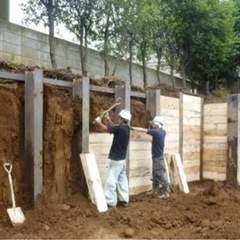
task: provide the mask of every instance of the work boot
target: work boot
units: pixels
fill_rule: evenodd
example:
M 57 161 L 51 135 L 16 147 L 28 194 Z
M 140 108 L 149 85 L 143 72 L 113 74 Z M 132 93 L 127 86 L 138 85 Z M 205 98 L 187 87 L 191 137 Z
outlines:
M 166 193 L 164 193 L 160 196 L 158 197 L 161 199 L 165 199 L 171 196 L 169 194 L 167 191 Z
M 148 191 L 146 194 L 149 196 L 155 197 L 158 193 L 158 188 L 157 187 L 153 187 L 152 190 Z
M 123 207 L 128 207 L 128 202 L 124 201 L 119 201 L 117 205 Z

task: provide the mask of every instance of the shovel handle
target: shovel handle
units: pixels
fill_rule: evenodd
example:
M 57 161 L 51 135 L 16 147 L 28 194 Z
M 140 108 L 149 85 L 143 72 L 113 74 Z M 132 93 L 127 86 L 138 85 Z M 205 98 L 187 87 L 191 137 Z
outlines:
M 122 103 L 122 99 L 120 98 L 119 97 L 116 101 L 110 108 L 103 112 L 103 113 L 100 117 L 102 118 L 106 112 L 109 112 L 117 106 L 121 104 Z
M 10 163 L 4 163 L 3 165 L 5 170 L 8 174 L 9 181 L 11 193 L 12 200 L 12 204 L 14 209 L 16 208 L 15 198 L 14 194 L 13 185 L 11 174 L 12 168 L 12 164 Z
M 120 105 L 122 103 L 122 99 L 120 98 L 118 98 L 114 104 L 108 109 L 105 111 L 100 115 L 101 119 L 103 117 L 105 113 L 110 111 L 118 105 Z M 97 123 L 95 121 L 94 120 L 93 124 Z
M 7 173 L 11 173 L 12 169 L 12 164 L 10 163 L 4 163 L 3 165 L 5 170 Z

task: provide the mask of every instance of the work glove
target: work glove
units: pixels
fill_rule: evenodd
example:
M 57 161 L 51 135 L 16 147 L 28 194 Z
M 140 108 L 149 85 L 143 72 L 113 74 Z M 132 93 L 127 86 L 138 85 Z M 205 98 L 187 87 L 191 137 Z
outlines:
M 103 115 L 103 118 L 107 120 L 110 119 L 109 114 L 108 110 L 107 112 L 106 110 Z
M 100 124 L 101 122 L 101 117 L 97 117 L 95 120 L 96 123 Z

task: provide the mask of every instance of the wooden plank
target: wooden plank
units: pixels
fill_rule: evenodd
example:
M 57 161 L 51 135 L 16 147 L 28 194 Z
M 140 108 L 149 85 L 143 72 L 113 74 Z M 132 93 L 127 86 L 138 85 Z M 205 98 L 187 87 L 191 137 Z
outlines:
M 131 91 L 130 93 L 131 97 L 144 98 L 146 98 L 146 93 L 136 92 Z
M 212 179 L 216 181 L 225 181 L 226 179 L 226 171 L 223 173 L 218 173 L 213 171 L 212 173 L 212 171 L 208 171 L 204 170 L 203 177 L 205 179 Z
M 139 168 L 147 168 L 151 170 L 152 168 L 152 159 L 150 158 L 151 159 L 147 159 L 135 160 L 135 159 L 130 161 L 130 165 L 131 171 L 134 171 Z
M 140 177 L 130 178 L 129 181 L 129 185 L 130 189 L 136 187 L 144 186 L 147 185 L 151 186 L 152 185 L 151 176 L 144 176 L 146 177 L 142 177 L 138 178 Z
M 0 78 L 3 79 L 7 79 L 19 81 L 25 81 L 25 74 L 12 73 L 8 72 L 0 71 Z
M 151 189 L 151 185 L 149 184 L 145 185 L 144 185 L 133 187 L 132 187 L 129 189 L 130 195 L 135 195 L 145 192 L 149 191 Z
M 131 131 L 130 134 L 130 139 L 133 141 L 150 141 L 151 143 L 152 138 L 151 136 L 143 132 L 133 131 Z
M 179 178 L 180 182 L 179 186 L 181 190 L 185 193 L 189 193 L 189 190 L 186 178 L 184 171 L 184 170 L 180 156 L 180 154 L 173 154 L 172 157 L 174 161 L 174 165 L 175 163 L 178 170 Z
M 102 87 L 94 85 L 90 85 L 90 90 L 93 91 L 106 93 L 110 93 L 114 94 L 115 93 L 115 89 L 112 88 Z
M 179 99 L 177 98 L 170 97 L 166 96 L 162 96 L 161 94 L 161 111 L 163 108 L 165 112 L 166 111 L 170 110 L 170 112 L 178 112 L 179 114 Z
M 183 156 L 183 93 L 179 93 L 179 152 L 181 159 Z
M 201 180 L 203 180 L 203 158 L 204 144 L 203 146 L 204 142 L 204 98 L 202 98 L 201 101 L 201 111 L 200 109 L 201 113 L 200 126 L 200 161 L 199 178 Z
M 99 212 L 104 212 L 108 209 L 107 205 L 102 186 L 102 183 L 99 174 L 96 161 L 94 154 L 85 153 L 81 153 L 80 156 L 84 171 L 86 179 L 92 202 L 95 203 Z
M 113 139 L 113 134 L 105 133 L 90 133 L 89 136 L 89 142 L 90 144 L 95 143 L 107 143 L 111 144 Z
M 60 80 L 47 78 L 44 78 L 43 81 L 45 84 L 49 84 L 57 86 L 72 88 L 73 86 L 73 82 Z
M 225 115 L 218 116 L 216 115 L 209 116 L 209 115 L 204 118 L 204 119 L 206 123 L 211 123 L 214 124 L 212 123 L 222 124 L 220 123 L 226 124 L 227 122 L 227 116 Z
M 205 103 L 204 107 L 204 111 L 208 117 L 208 115 L 212 116 L 210 115 L 220 116 L 225 115 L 226 117 L 227 113 L 227 103 L 221 103 L 207 104 Z
M 108 155 L 109 151 L 110 151 L 110 147 L 111 147 L 110 143 L 92 143 L 90 144 L 89 145 L 89 153 L 95 153 L 99 155 L 103 155 L 104 154 Z
M 151 160 L 151 151 L 147 150 L 139 150 L 137 151 L 132 151 L 130 152 L 129 157 L 131 159 L 139 159 L 139 160 L 147 158 L 149 159 L 150 158 Z M 131 150 L 131 148 L 129 149 Z
M 206 145 L 205 147 L 209 146 L 207 145 L 212 143 L 215 144 L 225 144 L 226 146 L 227 142 L 227 136 L 204 136 L 204 142 Z

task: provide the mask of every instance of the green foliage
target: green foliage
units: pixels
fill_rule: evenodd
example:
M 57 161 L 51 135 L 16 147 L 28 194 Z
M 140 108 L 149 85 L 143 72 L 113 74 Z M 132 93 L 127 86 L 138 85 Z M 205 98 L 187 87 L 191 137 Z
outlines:
M 80 43 L 82 67 L 84 69 L 83 64 L 87 57 L 84 51 L 88 44 L 97 41 L 99 50 L 100 50 L 107 66 L 107 59 L 109 54 L 116 56 L 118 58 L 123 58 L 129 61 L 129 74 L 131 80 L 131 64 L 134 62 L 141 62 L 143 66 L 144 81 L 146 81 L 146 77 L 144 69 L 150 58 L 157 58 L 158 62 L 158 68 L 161 65 L 167 65 L 173 73 L 173 69 L 178 71 L 182 74 L 184 85 L 186 80 L 206 86 L 206 93 L 215 89 L 221 84 L 232 78 L 240 61 L 240 46 L 239 42 L 240 20 L 240 0 L 134 0 L 130 1 L 124 0 L 67 0 L 57 0 L 53 10 L 54 21 L 58 21 L 64 24 L 76 36 Z M 38 23 L 44 20 L 46 27 L 49 23 L 47 8 L 47 0 L 29 0 L 24 7 L 27 21 Z

